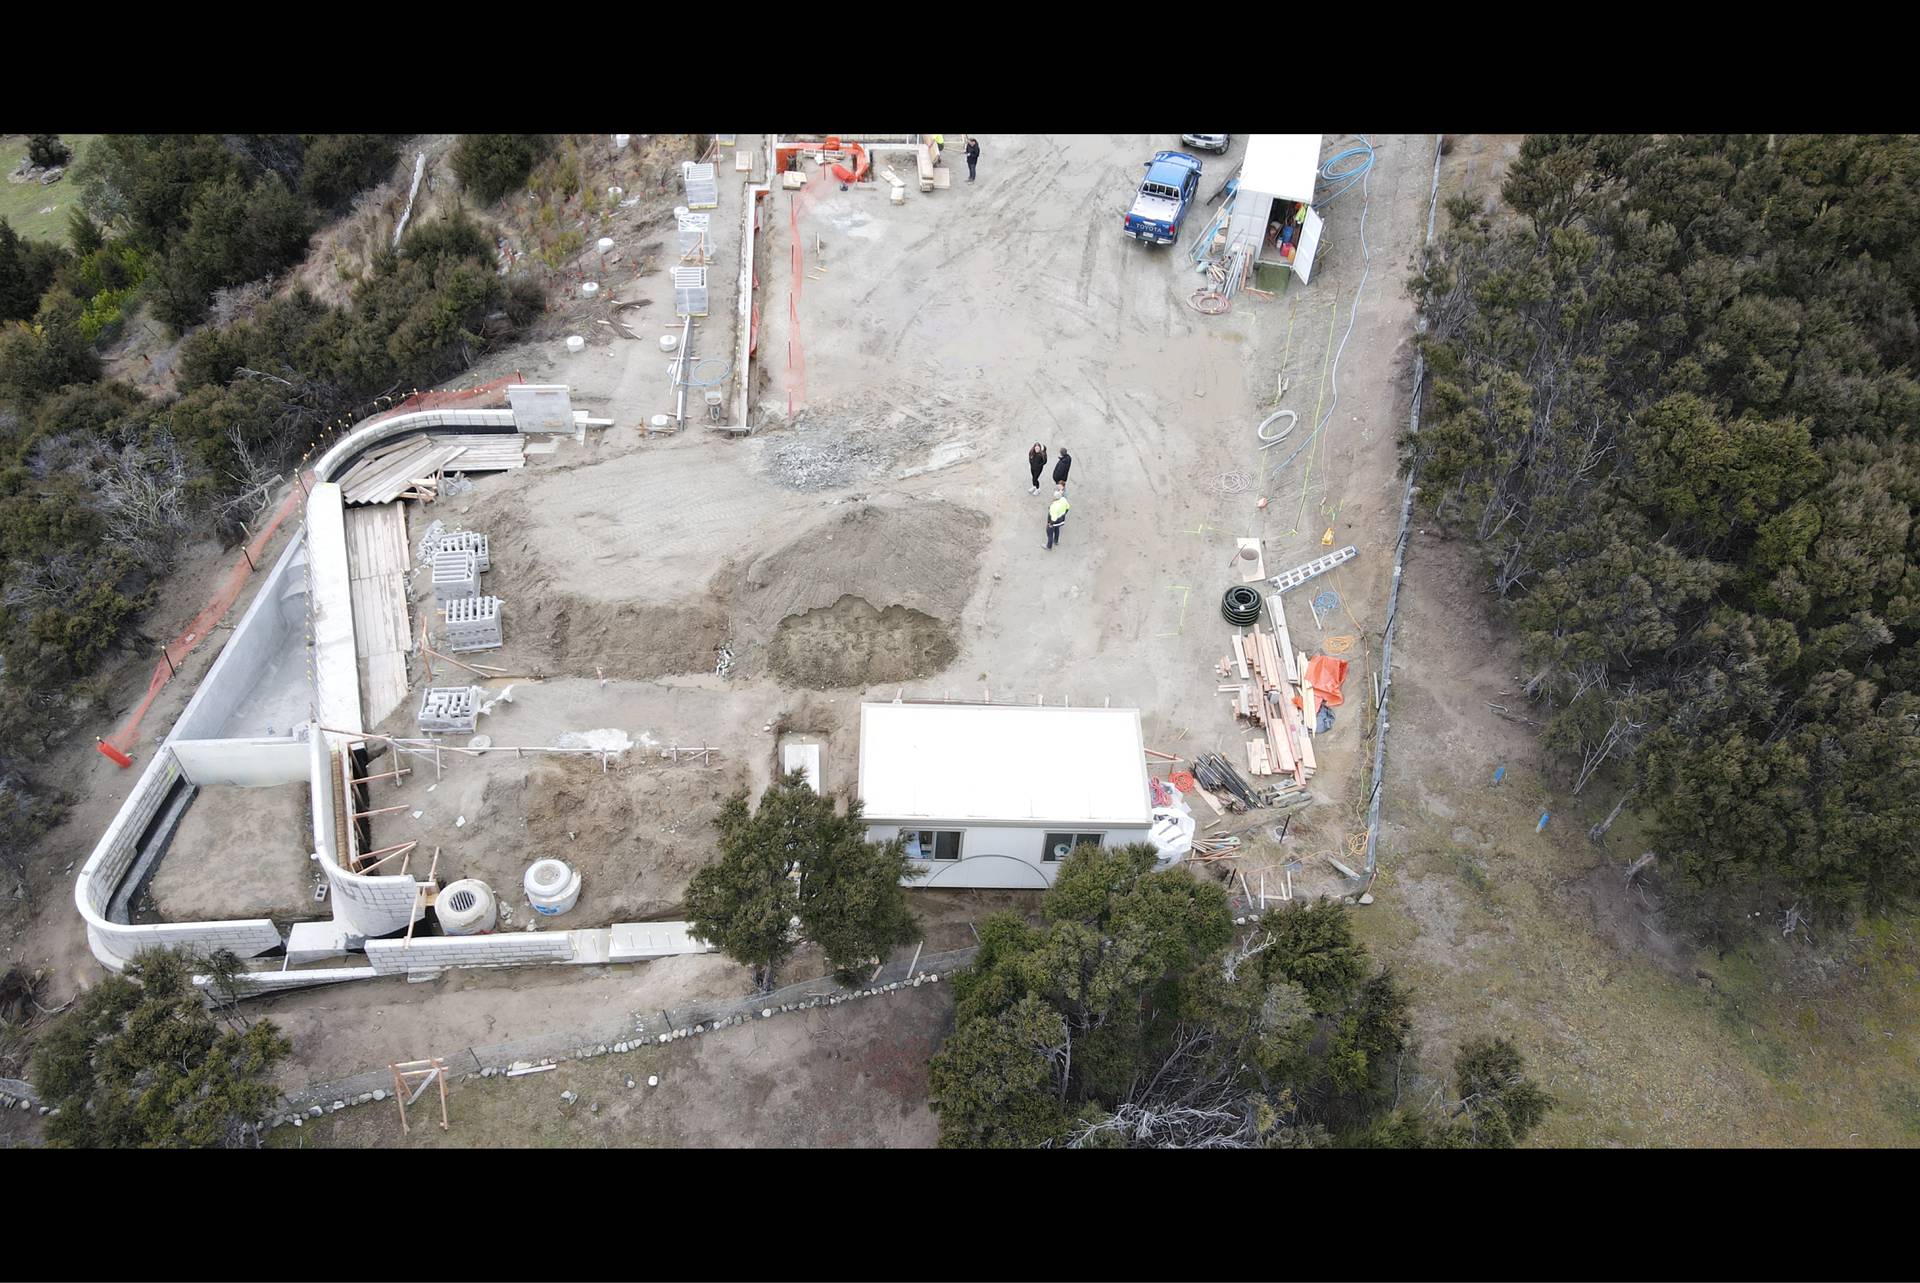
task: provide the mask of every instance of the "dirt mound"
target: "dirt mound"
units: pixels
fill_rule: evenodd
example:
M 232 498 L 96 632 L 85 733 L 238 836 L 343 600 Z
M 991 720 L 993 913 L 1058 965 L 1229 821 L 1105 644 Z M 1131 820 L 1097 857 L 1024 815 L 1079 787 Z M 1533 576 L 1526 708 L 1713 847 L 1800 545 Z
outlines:
M 663 763 L 636 752 L 628 754 L 631 765 L 602 772 L 599 763 L 590 759 L 547 759 L 530 769 L 525 783 L 526 815 L 524 850 L 563 859 L 582 873 L 581 921 L 608 922 L 655 918 L 678 911 L 693 873 L 717 856 L 712 823 L 725 799 L 745 783 L 745 765 L 737 760 L 717 761 L 710 767 L 693 762 Z
M 523 593 L 506 606 L 505 646 L 486 661 L 518 672 L 539 669 L 550 674 L 573 674 L 644 680 L 671 674 L 713 672 L 717 649 L 729 636 L 727 613 L 719 601 L 708 599 L 673 606 L 602 602 L 570 593 Z
M 950 624 L 958 619 L 972 593 L 987 532 L 987 518 L 977 511 L 936 500 L 893 506 L 860 504 L 834 521 L 812 529 L 776 551 L 754 561 L 743 575 L 740 606 L 769 631 L 789 616 L 834 606 L 847 597 L 858 597 L 880 610 L 899 605 Z
M 779 626 L 771 646 L 770 663 L 782 680 L 813 689 L 852 687 L 931 676 L 948 666 L 958 652 L 950 628 L 922 612 L 899 606 L 877 609 L 865 599 L 848 595 L 833 605 L 786 618 Z

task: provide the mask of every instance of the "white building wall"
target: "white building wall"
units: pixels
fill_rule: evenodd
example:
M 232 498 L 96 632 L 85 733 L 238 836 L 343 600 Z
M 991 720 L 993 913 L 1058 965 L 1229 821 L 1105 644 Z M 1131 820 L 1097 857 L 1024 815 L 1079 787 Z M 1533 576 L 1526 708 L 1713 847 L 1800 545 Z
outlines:
M 922 878 L 905 884 L 911 889 L 967 887 L 1044 889 L 1054 884 L 1061 862 L 1043 859 L 1044 834 L 1051 832 L 1102 832 L 1105 847 L 1148 841 L 1148 828 L 1102 828 L 1098 825 L 1029 827 L 1005 825 L 986 826 L 916 820 L 905 822 L 869 822 L 868 839 L 875 842 L 888 842 L 904 830 L 927 829 L 962 831 L 960 861 L 931 860 L 913 862 L 926 871 Z

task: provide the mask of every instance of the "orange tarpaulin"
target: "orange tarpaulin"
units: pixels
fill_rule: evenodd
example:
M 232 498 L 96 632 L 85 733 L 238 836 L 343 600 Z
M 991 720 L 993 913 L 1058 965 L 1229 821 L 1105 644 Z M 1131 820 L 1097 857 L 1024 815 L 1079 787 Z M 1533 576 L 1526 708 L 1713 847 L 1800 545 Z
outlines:
M 1342 702 L 1341 688 L 1348 669 L 1348 660 L 1330 656 L 1316 656 L 1309 660 L 1306 672 L 1307 683 L 1314 688 L 1323 704 L 1338 707 Z

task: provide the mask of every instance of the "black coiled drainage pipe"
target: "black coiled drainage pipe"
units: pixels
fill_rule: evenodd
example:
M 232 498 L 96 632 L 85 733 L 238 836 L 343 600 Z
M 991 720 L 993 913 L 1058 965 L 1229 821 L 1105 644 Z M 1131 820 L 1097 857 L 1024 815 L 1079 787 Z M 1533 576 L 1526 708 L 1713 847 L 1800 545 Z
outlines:
M 1259 617 L 1262 609 L 1262 599 L 1258 591 L 1247 585 L 1238 585 L 1227 590 L 1223 597 L 1221 612 L 1226 621 L 1237 627 L 1251 626 Z

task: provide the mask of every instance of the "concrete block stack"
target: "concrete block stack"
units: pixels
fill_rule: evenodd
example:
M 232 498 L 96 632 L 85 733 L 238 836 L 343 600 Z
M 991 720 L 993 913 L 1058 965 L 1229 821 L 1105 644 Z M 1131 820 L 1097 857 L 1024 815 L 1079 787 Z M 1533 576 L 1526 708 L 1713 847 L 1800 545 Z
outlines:
M 682 167 L 687 206 L 693 210 L 717 208 L 717 182 L 714 164 L 685 162 Z
M 446 637 L 449 649 L 455 653 L 499 648 L 503 643 L 500 598 L 489 596 L 473 596 L 448 600 L 445 606 Z
M 471 687 L 443 688 L 428 687 L 424 690 L 418 718 L 421 729 L 427 732 L 471 732 L 476 728 L 478 709 L 476 689 Z
M 487 536 L 478 532 L 463 530 L 444 531 L 440 536 L 437 551 L 468 551 L 475 555 L 478 570 L 482 572 L 490 570 L 489 540 Z
M 446 646 L 453 653 L 499 648 L 503 643 L 501 612 L 503 603 L 496 597 L 479 595 L 480 574 L 491 569 L 489 537 L 481 532 L 444 528 L 436 521 L 421 542 L 421 555 L 431 567 L 434 593 L 444 609 Z
M 436 598 L 443 603 L 456 599 L 474 596 L 478 592 L 480 571 L 477 556 L 470 550 L 444 548 L 434 554 L 432 565 L 432 583 Z
M 708 254 L 711 213 L 686 212 L 677 214 L 677 248 L 683 262 L 704 263 L 708 261 Z
M 678 316 L 705 317 L 708 313 L 709 302 L 708 273 L 707 267 L 676 267 L 671 273 L 675 296 L 675 311 Z

